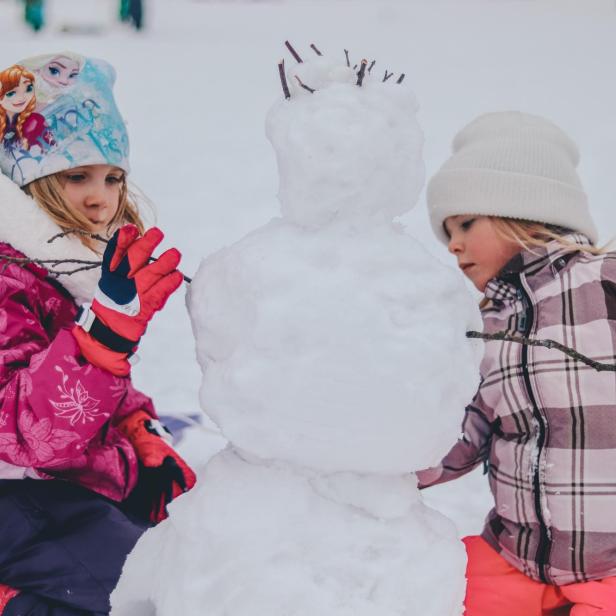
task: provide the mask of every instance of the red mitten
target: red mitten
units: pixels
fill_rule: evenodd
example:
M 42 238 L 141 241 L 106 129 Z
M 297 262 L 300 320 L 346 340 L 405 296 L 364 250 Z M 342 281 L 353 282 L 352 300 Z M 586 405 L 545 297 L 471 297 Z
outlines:
M 144 411 L 137 411 L 120 422 L 117 427 L 129 440 L 134 448 L 140 463 L 139 479 L 137 485 L 129 497 L 127 507 L 156 524 L 168 516 L 166 507 L 173 499 L 191 489 L 196 484 L 196 475 L 188 465 L 161 435 L 164 429 L 158 420 L 154 420 Z
M 106 369 L 119 376 L 126 376 L 130 371 L 128 357 L 133 354 L 154 313 L 162 309 L 170 295 L 181 285 L 183 277 L 177 269 L 181 256 L 178 250 L 174 248 L 167 250 L 155 261 L 149 262 L 153 252 L 163 238 L 163 233 L 157 228 L 151 228 L 140 238 L 138 228 L 133 225 L 125 225 L 117 231 L 109 242 L 104 253 L 99 284 L 91 306 L 82 311 L 73 332 L 85 357 L 93 364 Z

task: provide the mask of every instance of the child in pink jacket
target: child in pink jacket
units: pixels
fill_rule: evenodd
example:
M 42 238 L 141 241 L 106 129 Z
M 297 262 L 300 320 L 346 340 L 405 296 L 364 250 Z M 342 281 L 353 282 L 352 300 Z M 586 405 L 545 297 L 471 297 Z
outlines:
M 145 231 L 138 211 L 127 190 L 128 138 L 112 94 L 115 71 L 103 61 L 65 52 L 27 59 L 0 73 L 0 378 L 0 614 L 43 616 L 101 615 L 110 612 L 109 597 L 119 577 L 124 560 L 145 528 L 166 518 L 166 504 L 196 483 L 194 473 L 166 442 L 150 399 L 131 386 L 130 363 L 150 320 L 182 282 L 179 251 L 170 248 L 156 260 L 151 256 L 164 235 L 156 228 Z M 23 132 L 36 116 L 38 131 Z

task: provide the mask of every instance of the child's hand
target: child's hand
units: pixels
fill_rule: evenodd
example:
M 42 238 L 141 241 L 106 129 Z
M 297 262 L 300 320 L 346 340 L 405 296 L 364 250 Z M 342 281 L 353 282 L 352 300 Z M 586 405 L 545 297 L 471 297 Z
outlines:
M 163 233 L 157 228 L 151 228 L 141 238 L 135 225 L 125 225 L 117 231 L 109 242 L 103 256 L 101 277 L 91 308 L 91 314 L 82 315 L 74 332 L 85 358 L 95 365 L 102 367 L 119 376 L 125 376 L 131 371 L 127 358 L 134 352 L 154 313 L 162 309 L 170 295 L 181 285 L 183 277 L 177 269 L 181 256 L 178 250 L 174 248 L 167 250 L 155 261 L 149 262 L 153 252 L 163 238 Z
M 137 411 L 120 422 L 117 427 L 130 441 L 134 448 L 140 463 L 139 477 L 137 485 L 126 501 L 126 506 L 132 511 L 156 524 L 168 516 L 166 507 L 173 499 L 192 488 L 196 482 L 195 473 L 171 446 L 161 434 L 159 424 L 144 411 Z

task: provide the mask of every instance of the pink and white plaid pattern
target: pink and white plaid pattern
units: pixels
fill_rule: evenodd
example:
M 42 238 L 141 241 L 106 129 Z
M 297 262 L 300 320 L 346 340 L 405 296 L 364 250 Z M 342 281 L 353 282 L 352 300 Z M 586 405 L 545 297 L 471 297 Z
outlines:
M 616 576 L 616 371 L 598 371 L 552 348 L 524 346 L 516 342 L 487 341 L 481 368 L 481 384 L 471 404 L 467 407 L 463 425 L 464 436 L 442 460 L 437 481 L 433 470 L 426 474 L 422 487 L 455 479 L 485 462 L 495 502 L 484 527 L 483 537 L 508 561 L 533 579 L 559 585 Z M 537 339 L 553 339 L 593 359 L 613 365 L 616 361 L 616 252 L 597 256 L 564 248 L 553 241 L 545 247 L 519 253 L 488 285 L 485 293 L 490 302 L 482 311 L 485 333 L 505 332 Z M 566 238 L 580 245 L 589 243 L 584 236 L 573 234 Z

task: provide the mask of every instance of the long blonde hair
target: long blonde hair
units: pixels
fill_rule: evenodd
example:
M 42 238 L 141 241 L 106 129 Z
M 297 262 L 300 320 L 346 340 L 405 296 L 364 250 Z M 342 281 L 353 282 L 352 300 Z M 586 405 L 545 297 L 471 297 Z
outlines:
M 90 221 L 82 213 L 70 209 L 65 196 L 60 174 L 54 174 L 37 179 L 22 188 L 48 216 L 64 231 L 77 231 L 81 242 L 89 248 L 98 252 L 102 252 L 91 236 L 93 230 Z M 119 206 L 114 218 L 109 222 L 108 230 L 112 230 L 123 224 L 130 223 L 136 225 L 142 234 L 146 228 L 138 208 L 136 194 L 128 188 L 125 176 L 120 187 Z M 145 201 L 141 195 L 139 202 Z
M 595 255 L 606 254 L 609 250 L 607 246 L 599 247 L 592 244 L 578 244 L 565 238 L 565 235 L 575 232 L 572 230 L 533 221 L 491 216 L 490 219 L 496 232 L 501 238 L 518 243 L 524 249 L 532 252 L 533 248 L 542 247 L 553 241 L 557 242 L 563 247 L 571 250 L 584 252 Z

